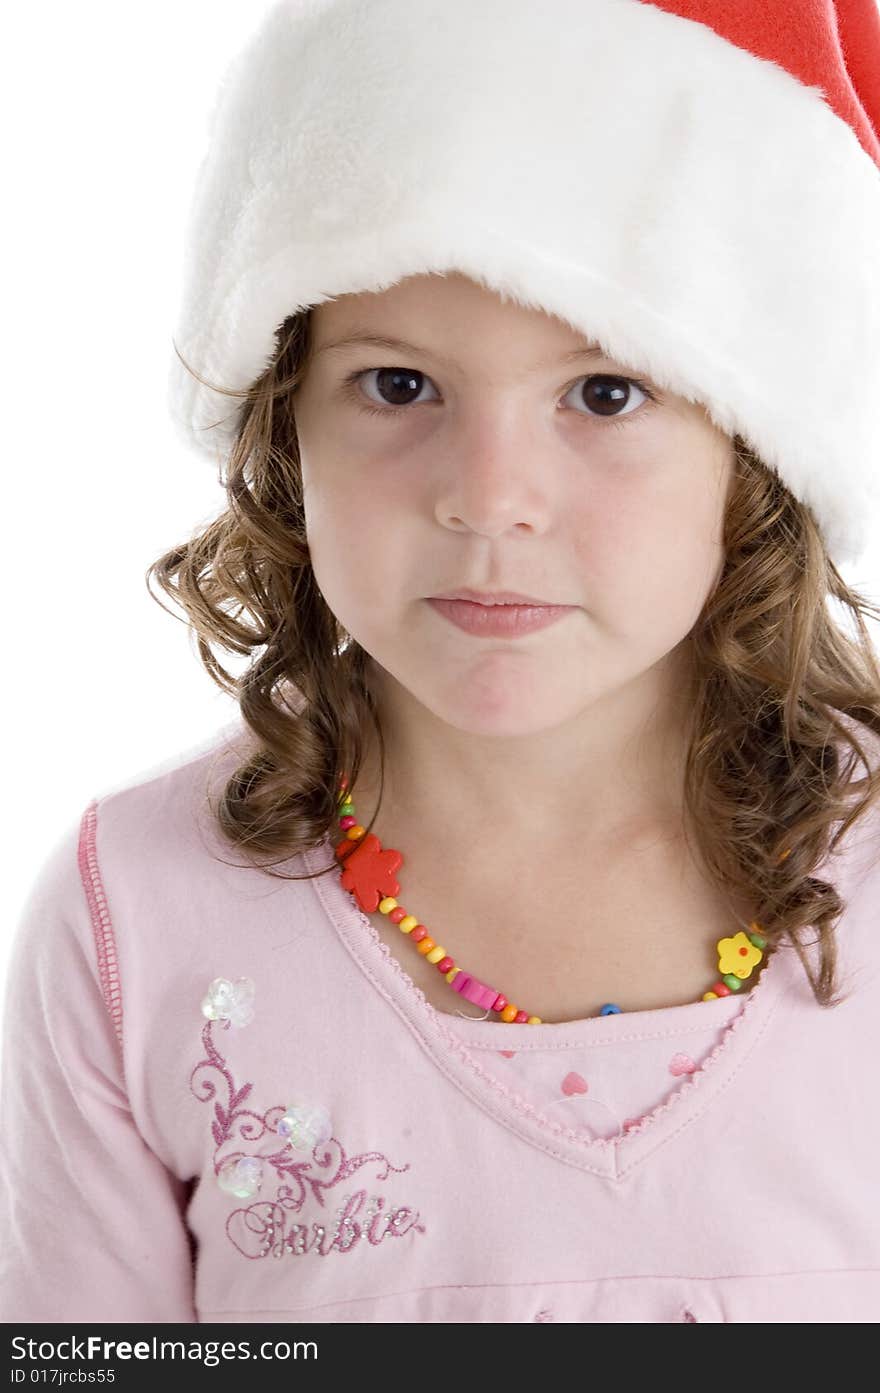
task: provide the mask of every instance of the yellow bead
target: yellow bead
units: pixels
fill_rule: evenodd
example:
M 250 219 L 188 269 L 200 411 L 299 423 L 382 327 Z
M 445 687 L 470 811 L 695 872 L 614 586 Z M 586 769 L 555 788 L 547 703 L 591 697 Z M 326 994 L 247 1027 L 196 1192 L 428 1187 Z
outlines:
M 358 840 L 365 834 L 365 829 L 362 825 L 357 825 L 348 829 L 346 835 L 349 840 Z
M 380 912 L 387 914 L 397 907 L 397 900 L 392 897 L 385 897 L 380 902 L 378 906 Z
M 509 1003 L 501 1012 L 501 1018 L 506 1022 L 512 1022 L 518 1013 L 519 1009 L 517 1006 Z
M 408 933 L 417 926 L 418 922 L 417 916 L 407 915 L 402 919 L 401 919 L 398 926 L 403 933 Z
M 441 946 L 435 946 L 426 956 L 428 961 L 435 964 L 446 956 L 446 950 Z
M 711 991 L 708 991 L 703 995 L 702 1000 L 706 1001 L 714 999 L 718 999 L 717 994 Z
M 452 983 L 453 979 L 461 970 L 458 966 L 454 966 L 444 975 L 447 982 Z
M 417 943 L 417 951 L 425 956 L 435 947 L 435 942 L 428 934 L 424 938 Z
M 527 1023 L 532 1024 L 538 1024 L 543 1022 L 540 1017 L 533 1015 L 528 1018 Z

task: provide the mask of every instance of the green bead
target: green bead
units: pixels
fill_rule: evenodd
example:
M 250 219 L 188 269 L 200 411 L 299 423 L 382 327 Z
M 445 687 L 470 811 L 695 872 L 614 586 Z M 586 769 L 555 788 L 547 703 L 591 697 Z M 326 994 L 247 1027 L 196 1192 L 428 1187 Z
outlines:
M 766 945 L 766 940 L 762 937 L 756 934 L 749 934 L 748 936 L 752 944 L 758 948 L 763 950 Z
M 741 989 L 742 983 L 741 979 L 732 974 L 726 974 L 722 978 L 723 983 L 729 987 L 733 992 Z
M 341 816 L 346 816 L 353 815 L 354 811 L 353 806 L 351 802 L 347 802 L 341 806 Z

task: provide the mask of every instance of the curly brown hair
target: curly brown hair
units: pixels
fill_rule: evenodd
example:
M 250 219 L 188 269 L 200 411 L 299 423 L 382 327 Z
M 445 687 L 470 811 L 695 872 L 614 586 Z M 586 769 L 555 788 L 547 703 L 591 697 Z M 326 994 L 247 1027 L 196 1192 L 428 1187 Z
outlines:
M 769 955 L 787 932 L 820 1006 L 839 1005 L 835 923 L 847 905 L 833 885 L 812 873 L 880 796 L 880 775 L 859 741 L 856 725 L 880 736 L 880 671 L 864 617 L 880 618 L 880 609 L 844 582 L 827 554 L 815 517 L 737 435 L 733 438 L 736 470 L 724 515 L 724 568 L 689 636 L 693 654 L 694 698 L 684 780 L 684 808 L 698 856 L 719 887 L 752 903 Z M 229 778 L 211 811 L 228 843 L 244 850 L 250 865 L 296 880 L 270 868 L 338 833 L 338 790 L 345 774 L 356 785 L 371 724 L 378 742 L 382 770 L 377 816 L 384 786 L 384 739 L 369 681 L 369 654 L 338 624 L 313 575 L 306 533 L 294 403 L 310 357 L 311 308 L 293 314 L 278 327 L 271 363 L 250 388 L 240 392 L 210 383 L 215 391 L 241 399 L 224 482 L 229 506 L 217 519 L 155 560 L 146 572 L 184 611 L 202 662 L 217 686 L 234 697 L 256 745 Z M 211 647 L 253 658 L 239 678 L 224 669 Z M 825 606 L 830 595 L 849 611 L 856 632 L 848 636 Z M 805 949 L 817 946 L 819 962 L 815 970 Z M 851 778 L 859 759 L 866 778 Z

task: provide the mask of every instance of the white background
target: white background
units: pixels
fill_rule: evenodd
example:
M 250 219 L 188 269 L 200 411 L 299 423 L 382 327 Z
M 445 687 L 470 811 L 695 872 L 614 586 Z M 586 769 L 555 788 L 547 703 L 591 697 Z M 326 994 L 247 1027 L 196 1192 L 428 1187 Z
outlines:
M 5 909 L 0 922 L 0 984 L 21 907 L 46 853 L 95 797 L 203 741 L 234 718 L 237 709 L 204 672 L 183 622 L 162 610 L 147 592 L 143 572 L 156 557 L 222 510 L 224 499 L 212 466 L 185 450 L 166 416 L 165 394 L 180 282 L 184 220 L 206 136 L 208 111 L 224 65 L 268 7 L 264 0 L 162 0 L 150 5 L 56 2 L 13 7 L 3 27 L 2 77 L 4 296 L 3 370 L 4 536 L 6 542 L 4 859 Z M 876 601 L 880 571 L 880 544 L 843 577 Z M 220 658 L 237 673 L 242 660 Z
M 3 336 L 6 580 L 4 871 L 5 906 L 0 925 L 0 972 L 4 985 L 9 946 L 26 896 L 45 855 L 97 795 L 205 740 L 235 717 L 237 707 L 206 675 L 182 620 L 164 611 L 148 592 L 143 575 L 151 562 L 224 508 L 215 469 L 181 444 L 166 413 L 166 385 L 178 307 L 185 217 L 206 138 L 209 107 L 225 64 L 269 6 L 252 0 L 163 0 L 145 7 L 103 0 L 72 4 L 56 2 L 13 7 L 3 26 L 0 128 L 3 132 L 4 331 Z M 238 674 L 244 660 L 230 657 L 228 665 Z

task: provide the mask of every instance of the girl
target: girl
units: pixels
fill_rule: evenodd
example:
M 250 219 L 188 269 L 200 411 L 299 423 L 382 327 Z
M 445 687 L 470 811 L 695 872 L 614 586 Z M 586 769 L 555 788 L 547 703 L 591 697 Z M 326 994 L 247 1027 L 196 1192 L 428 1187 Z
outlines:
M 880 672 L 864 620 L 880 612 L 842 580 L 837 565 L 862 553 L 876 508 L 880 409 L 880 24 L 872 0 L 738 5 L 633 0 L 289 2 L 276 5 L 226 73 L 194 202 L 170 404 L 183 435 L 223 468 L 229 510 L 147 572 L 189 617 L 208 673 L 239 701 L 241 720 L 200 749 L 94 800 L 45 863 L 19 927 L 7 985 L 2 1114 L 4 1205 L 2 1312 L 7 1321 L 636 1322 L 875 1321 L 880 1315 L 876 1030 Z M 240 678 L 227 673 L 214 649 L 250 657 Z M 855 623 L 851 634 L 826 607 L 832 596 Z

